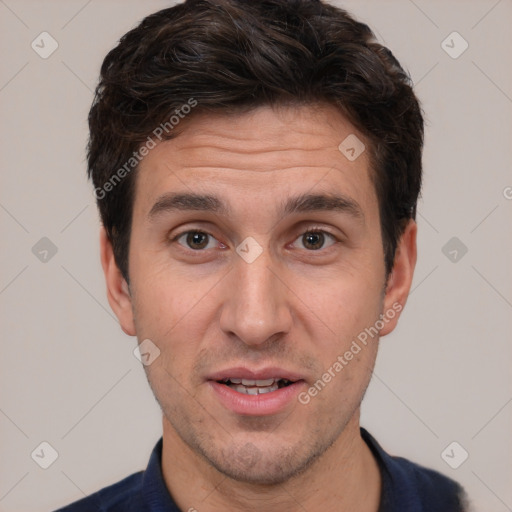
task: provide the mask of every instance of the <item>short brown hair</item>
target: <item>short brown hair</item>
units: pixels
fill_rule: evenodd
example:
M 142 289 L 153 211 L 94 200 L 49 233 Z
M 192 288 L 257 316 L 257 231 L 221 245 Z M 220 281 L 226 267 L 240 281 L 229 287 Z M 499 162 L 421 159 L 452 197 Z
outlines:
M 422 173 L 423 117 L 409 77 L 389 50 L 378 43 L 367 25 L 357 21 L 345 11 L 318 0 L 189 0 L 146 17 L 138 26 L 126 33 L 104 59 L 94 100 L 89 115 L 88 173 L 94 184 L 102 222 L 112 243 L 116 263 L 128 282 L 128 256 L 138 151 L 144 143 L 148 142 L 158 126 L 167 127 L 160 136 L 167 139 L 173 137 L 171 117 L 176 117 L 184 105 L 195 103 L 189 118 L 197 112 L 241 112 L 264 105 L 326 103 L 334 105 L 365 136 L 369 151 L 373 181 L 377 192 L 387 275 L 392 270 L 396 247 L 407 220 L 415 217 Z

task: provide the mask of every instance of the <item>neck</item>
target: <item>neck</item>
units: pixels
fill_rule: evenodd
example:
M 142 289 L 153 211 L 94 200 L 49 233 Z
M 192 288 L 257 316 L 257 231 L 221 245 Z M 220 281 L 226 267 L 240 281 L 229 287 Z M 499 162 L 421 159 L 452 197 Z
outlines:
M 222 510 L 233 512 L 271 512 L 279 508 L 291 512 L 336 510 L 342 512 L 378 512 L 381 489 L 381 478 L 378 466 L 369 448 L 360 436 L 359 425 L 359 412 L 358 410 L 334 444 L 302 473 L 280 485 L 257 485 L 233 480 L 218 471 L 182 441 L 168 421 L 164 418 L 164 428 L 162 458 L 162 467 L 165 483 L 178 507 L 185 511 L 215 512 Z

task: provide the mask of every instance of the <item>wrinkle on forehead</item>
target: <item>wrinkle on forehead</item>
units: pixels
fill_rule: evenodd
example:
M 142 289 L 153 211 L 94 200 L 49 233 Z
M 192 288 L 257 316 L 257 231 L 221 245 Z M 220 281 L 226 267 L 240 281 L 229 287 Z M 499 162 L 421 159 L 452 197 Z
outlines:
M 251 192 L 274 194 L 278 189 L 287 194 L 298 191 L 297 186 L 303 184 L 301 192 L 306 192 L 312 187 L 331 182 L 329 188 L 353 196 L 357 189 L 364 194 L 368 180 L 366 153 L 361 155 L 356 161 L 349 161 L 338 149 L 340 142 L 356 130 L 333 105 L 324 108 L 301 106 L 277 111 L 269 107 L 262 107 L 250 112 L 237 115 L 199 113 L 184 124 L 178 136 L 157 145 L 141 162 L 138 189 L 149 193 L 148 199 L 154 201 L 163 191 L 186 187 L 196 191 L 209 183 L 238 195 Z M 263 173 L 268 177 L 257 177 Z
M 176 150 L 192 151 L 197 150 L 207 151 L 222 150 L 243 154 L 262 154 L 275 152 L 304 151 L 310 152 L 330 150 L 337 151 L 337 147 L 343 138 L 343 133 L 356 133 L 355 129 L 335 107 L 330 105 L 315 106 L 306 104 L 306 106 L 275 109 L 267 106 L 258 108 L 253 111 L 241 114 L 223 114 L 199 113 L 191 120 L 190 129 L 185 128 L 174 141 Z

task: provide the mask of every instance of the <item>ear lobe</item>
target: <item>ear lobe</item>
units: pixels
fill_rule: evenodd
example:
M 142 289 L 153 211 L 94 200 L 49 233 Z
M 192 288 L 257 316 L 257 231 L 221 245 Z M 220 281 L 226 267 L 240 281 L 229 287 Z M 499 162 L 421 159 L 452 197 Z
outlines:
M 111 307 L 118 319 L 122 330 L 128 335 L 135 336 L 136 332 L 134 323 L 131 296 L 129 288 L 116 263 L 111 243 L 105 229 L 102 225 L 100 231 L 100 256 L 106 283 L 108 300 Z
M 397 246 L 393 268 L 386 287 L 384 302 L 384 309 L 382 313 L 387 319 L 384 326 L 380 332 L 380 336 L 384 336 L 393 331 L 397 324 L 401 312 L 406 303 L 412 282 L 415 267 L 417 258 L 417 246 L 416 242 L 417 230 L 417 225 L 415 221 L 411 219 L 407 224 Z

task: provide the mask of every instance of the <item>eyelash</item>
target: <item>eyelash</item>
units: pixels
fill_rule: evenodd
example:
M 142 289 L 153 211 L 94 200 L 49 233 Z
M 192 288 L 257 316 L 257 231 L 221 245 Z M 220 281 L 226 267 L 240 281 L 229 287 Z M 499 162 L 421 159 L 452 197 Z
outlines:
M 321 233 L 328 236 L 335 243 L 339 241 L 333 234 L 323 229 L 316 227 L 310 227 L 302 232 L 301 234 L 294 239 L 294 241 L 306 234 L 312 234 Z M 170 242 L 177 242 L 181 237 L 190 233 L 195 233 L 204 234 L 214 239 L 216 239 L 213 235 L 206 231 L 202 230 L 194 229 L 190 229 L 177 234 L 175 237 L 170 240 Z M 185 250 L 189 250 L 190 252 L 200 254 L 206 251 L 202 249 L 195 250 L 182 246 Z M 309 252 L 313 253 L 322 251 L 322 249 L 312 250 L 305 250 Z

